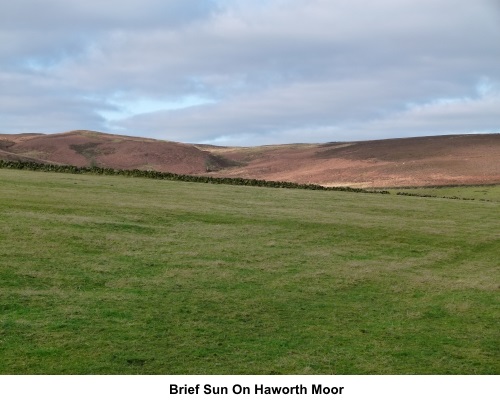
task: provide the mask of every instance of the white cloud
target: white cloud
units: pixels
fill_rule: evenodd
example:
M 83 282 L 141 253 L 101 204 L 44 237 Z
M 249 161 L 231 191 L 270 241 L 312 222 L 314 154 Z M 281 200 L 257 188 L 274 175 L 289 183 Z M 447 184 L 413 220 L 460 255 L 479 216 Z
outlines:
M 500 122 L 498 118 L 498 111 L 500 111 L 500 93 L 489 91 L 473 98 L 439 99 L 428 103 L 409 106 L 406 110 L 388 115 L 382 119 L 375 120 L 359 124 L 346 129 L 346 135 L 354 137 L 362 137 L 371 134 L 365 139 L 372 139 L 384 137 L 401 137 L 401 133 L 407 136 L 418 136 L 448 134 L 475 133 L 500 133 Z M 428 132 L 430 127 L 434 132 Z
M 212 1 L 178 0 L 80 1 L 47 0 L 42 3 L 34 0 L 20 0 L 0 5 L 0 73 L 2 117 L 0 132 L 17 132 L 26 126 L 26 122 L 41 126 L 38 131 L 84 128 L 103 130 L 117 129 L 124 133 L 194 142 L 209 140 L 226 143 L 274 143 L 304 141 L 328 141 L 346 137 L 364 139 L 376 133 L 380 137 L 436 134 L 447 128 L 459 131 L 485 131 L 498 127 L 495 96 L 491 89 L 500 84 L 500 52 L 500 27 L 494 1 L 438 0 L 383 0 L 375 2 L 356 0 L 222 0 Z M 454 116 L 456 126 L 445 118 Z M 453 100 L 447 106 L 440 100 Z M 51 122 L 49 117 L 63 117 Z

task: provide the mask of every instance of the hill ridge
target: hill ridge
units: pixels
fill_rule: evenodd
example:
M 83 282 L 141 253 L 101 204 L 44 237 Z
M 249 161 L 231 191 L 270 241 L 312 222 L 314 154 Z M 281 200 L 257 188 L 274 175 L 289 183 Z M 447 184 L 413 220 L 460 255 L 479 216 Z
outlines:
M 453 184 L 500 184 L 500 134 L 451 134 L 445 135 L 343 142 L 282 144 L 247 147 L 231 147 L 185 143 L 132 136 L 119 135 L 87 130 L 75 130 L 56 134 L 29 133 L 23 134 L 0 134 L 0 159 L 80 166 L 94 166 L 127 169 L 151 170 L 181 174 L 204 175 L 223 177 L 238 177 L 262 180 L 320 184 L 324 186 L 375 187 L 422 186 Z

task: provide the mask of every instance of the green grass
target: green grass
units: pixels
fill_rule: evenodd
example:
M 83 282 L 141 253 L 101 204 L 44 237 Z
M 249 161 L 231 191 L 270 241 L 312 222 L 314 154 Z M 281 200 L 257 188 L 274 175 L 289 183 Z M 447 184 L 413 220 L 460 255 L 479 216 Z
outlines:
M 395 195 L 398 192 L 409 193 L 419 195 L 428 195 L 438 197 L 484 200 L 500 202 L 500 185 L 487 185 L 485 186 L 471 186 L 431 187 L 411 188 L 391 189 L 390 192 Z
M 108 176 L 76 175 L 7 170 L 0 171 L 0 374 L 495 374 L 499 374 L 499 297 L 500 207 L 498 203 L 335 192 L 260 188 L 175 182 Z

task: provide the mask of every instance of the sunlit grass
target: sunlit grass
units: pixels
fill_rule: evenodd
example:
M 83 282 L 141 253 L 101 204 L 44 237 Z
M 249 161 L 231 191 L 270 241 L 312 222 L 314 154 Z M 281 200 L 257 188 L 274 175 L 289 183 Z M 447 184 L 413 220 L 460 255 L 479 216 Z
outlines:
M 500 372 L 498 339 L 500 222 L 499 203 L 298 190 L 272 189 L 161 181 L 129 178 L 0 170 L 0 373 L 219 374 L 484 374 Z
M 482 186 L 467 186 L 437 187 L 401 188 L 403 189 L 391 189 L 390 192 L 395 195 L 398 192 L 409 193 L 424 196 L 431 196 L 449 198 L 481 200 L 500 202 L 500 185 L 486 185 Z

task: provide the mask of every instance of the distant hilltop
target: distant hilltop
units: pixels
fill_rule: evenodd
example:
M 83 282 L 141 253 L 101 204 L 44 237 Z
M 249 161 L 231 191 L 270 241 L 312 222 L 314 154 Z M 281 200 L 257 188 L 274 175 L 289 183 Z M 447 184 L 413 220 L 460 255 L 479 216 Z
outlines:
M 347 186 L 361 188 L 469 184 L 500 184 L 500 134 L 472 134 L 448 135 L 352 142 L 337 142 L 318 144 L 292 144 L 249 147 L 226 147 L 188 144 L 137 137 L 116 135 L 84 130 L 79 130 L 57 134 L 43 134 L 33 133 L 0 135 L 0 159 L 80 166 L 92 166 L 160 171 L 173 173 L 233 177 L 320 184 L 327 186 Z

